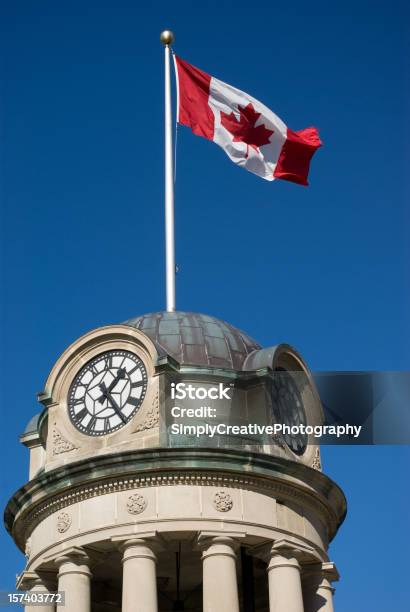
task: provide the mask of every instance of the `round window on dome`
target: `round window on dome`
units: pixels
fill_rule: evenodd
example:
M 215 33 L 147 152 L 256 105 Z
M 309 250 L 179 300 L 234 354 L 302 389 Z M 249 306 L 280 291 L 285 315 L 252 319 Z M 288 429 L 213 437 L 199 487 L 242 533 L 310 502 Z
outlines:
M 306 432 L 296 431 L 295 426 L 298 428 L 302 425 L 306 426 L 307 422 L 306 415 L 301 394 L 299 390 L 298 386 L 291 373 L 282 368 L 276 368 L 272 385 L 272 404 L 273 418 L 275 422 L 285 426 L 282 435 L 283 440 L 296 455 L 303 455 L 307 446 L 308 438 Z

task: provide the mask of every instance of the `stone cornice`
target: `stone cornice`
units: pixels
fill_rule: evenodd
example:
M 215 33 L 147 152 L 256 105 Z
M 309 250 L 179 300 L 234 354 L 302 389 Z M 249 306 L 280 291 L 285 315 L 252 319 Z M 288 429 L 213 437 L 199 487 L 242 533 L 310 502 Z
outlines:
M 304 465 L 281 458 L 262 454 L 225 449 L 157 448 L 105 455 L 78 462 L 41 474 L 18 490 L 10 500 L 5 511 L 5 526 L 21 548 L 35 526 L 47 516 L 56 511 L 88 498 L 115 492 L 144 487 L 180 484 L 251 489 L 263 493 L 268 493 L 281 500 L 291 500 L 318 513 L 327 527 L 329 539 L 333 538 L 346 513 L 346 501 L 341 489 L 325 475 Z

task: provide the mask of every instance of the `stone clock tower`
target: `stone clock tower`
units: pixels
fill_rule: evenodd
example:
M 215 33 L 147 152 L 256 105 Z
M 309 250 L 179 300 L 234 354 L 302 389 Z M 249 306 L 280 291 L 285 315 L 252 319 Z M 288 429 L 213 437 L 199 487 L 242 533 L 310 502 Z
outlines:
M 339 578 L 336 568 L 328 556 L 328 546 L 344 518 L 347 506 L 342 491 L 321 471 L 320 450 L 314 439 L 301 436 L 275 436 L 269 440 L 217 438 L 200 443 L 194 436 L 173 436 L 170 432 L 171 388 L 179 383 L 207 388 L 224 385 L 232 390 L 232 400 L 221 405 L 224 421 L 322 424 L 322 407 L 310 373 L 299 354 L 287 345 L 263 348 L 239 329 L 210 316 L 181 312 L 158 312 L 94 330 L 77 340 L 57 360 L 39 397 L 44 409 L 29 422 L 20 440 L 30 451 L 30 478 L 9 501 L 4 515 L 7 529 L 28 560 L 16 586 L 36 594 L 47 590 L 65 592 L 65 612 L 150 612 L 180 610 L 196 612 L 330 612 L 333 608 L 333 582 Z M 55 607 L 46 603 L 32 610 L 51 612 Z

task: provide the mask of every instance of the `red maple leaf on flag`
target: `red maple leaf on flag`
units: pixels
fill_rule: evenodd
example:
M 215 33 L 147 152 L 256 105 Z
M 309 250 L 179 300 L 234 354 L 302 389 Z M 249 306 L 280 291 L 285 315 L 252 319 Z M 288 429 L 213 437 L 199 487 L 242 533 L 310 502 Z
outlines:
M 255 127 L 255 124 L 261 115 L 261 113 L 256 112 L 252 104 L 251 102 L 246 106 L 238 106 L 240 116 L 239 121 L 232 111 L 229 115 L 221 110 L 221 124 L 226 129 L 234 136 L 233 141 L 238 142 L 243 141 L 247 146 L 246 158 L 248 156 L 249 146 L 258 151 L 260 146 L 270 143 L 270 137 L 274 132 L 266 127 L 262 124 Z

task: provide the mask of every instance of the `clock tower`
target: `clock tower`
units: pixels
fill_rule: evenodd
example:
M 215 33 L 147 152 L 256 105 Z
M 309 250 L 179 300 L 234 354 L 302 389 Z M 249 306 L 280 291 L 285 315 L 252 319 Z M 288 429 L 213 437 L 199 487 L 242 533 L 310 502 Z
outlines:
M 36 612 L 53 612 L 56 604 L 46 600 L 45 594 L 57 591 L 65 597 L 65 612 L 162 612 L 178 610 L 197 612 L 331 612 L 333 608 L 333 583 L 339 575 L 328 555 L 328 548 L 346 514 L 346 501 L 341 489 L 323 473 L 317 440 L 304 432 L 292 433 L 295 425 L 320 425 L 323 421 L 322 406 L 309 369 L 296 350 L 285 344 L 265 348 L 234 326 L 210 316 L 184 312 L 156 312 L 90 331 L 67 348 L 56 362 L 39 397 L 43 410 L 29 422 L 20 440 L 30 451 L 29 479 L 10 500 L 4 513 L 7 529 L 28 560 L 16 584 L 37 600 Z M 288 426 L 285 433 L 251 436 L 240 433 L 251 423 Z M 215 436 L 198 436 L 191 424 L 208 427 L 222 424 Z M 195 396 L 176 399 L 176 389 L 200 390 Z

